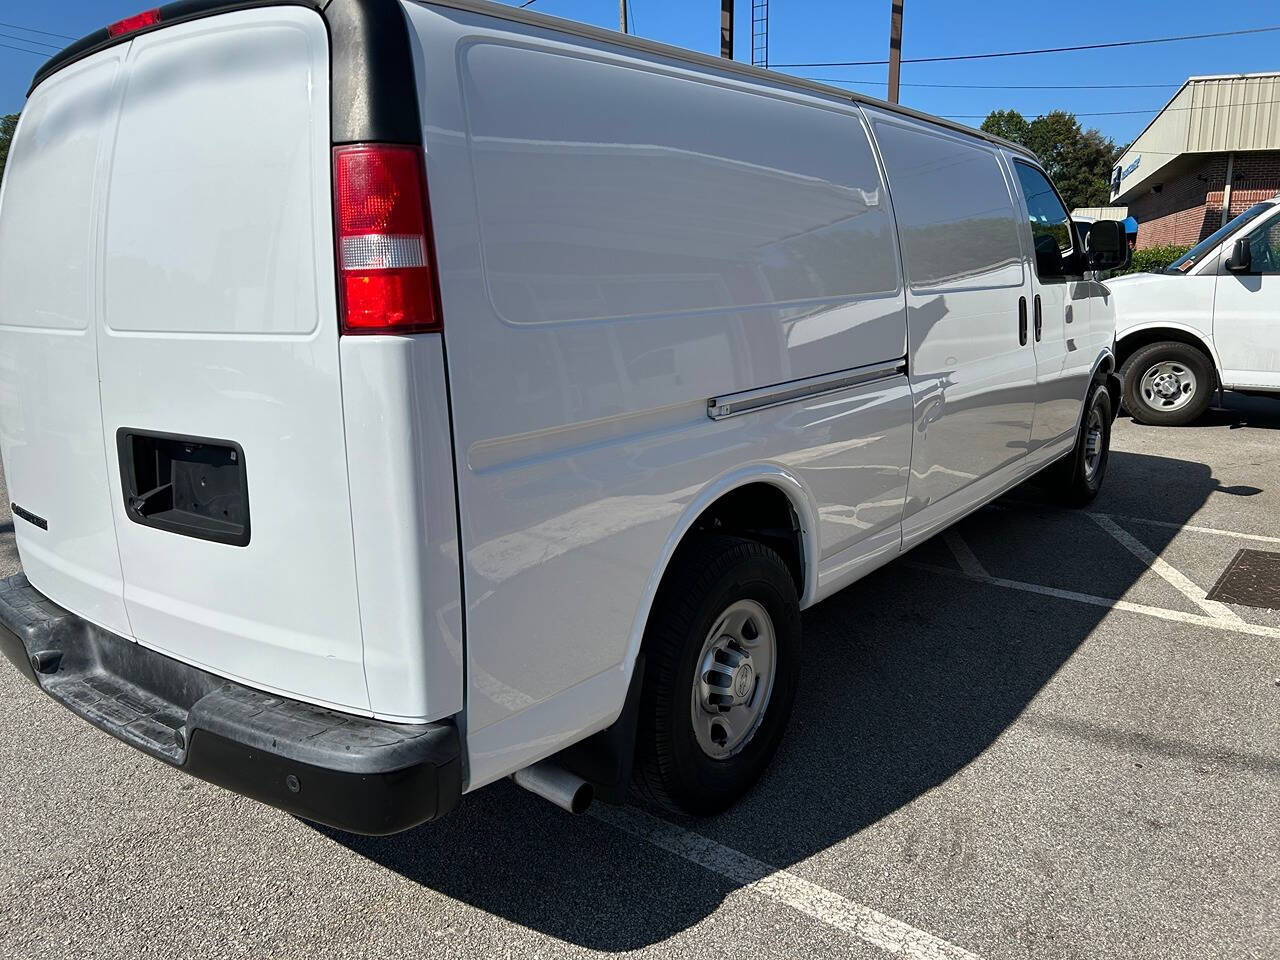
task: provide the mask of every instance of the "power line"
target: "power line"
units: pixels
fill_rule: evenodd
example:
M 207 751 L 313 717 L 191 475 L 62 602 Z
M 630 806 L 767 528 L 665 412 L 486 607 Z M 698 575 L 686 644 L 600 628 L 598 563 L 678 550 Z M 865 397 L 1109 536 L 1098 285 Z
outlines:
M 1145 109 L 1113 111 L 1091 112 L 1061 111 L 1078 116 L 1114 116 L 1148 114 L 1153 115 L 1161 113 L 1178 112 L 1202 109 L 1217 109 L 1237 107 L 1253 107 L 1280 103 L 1279 99 L 1244 102 L 1204 104 L 1184 107 L 1174 107 L 1168 106 Z M 989 114 L 978 115 L 941 115 L 949 119 L 985 119 Z
M 26 48 L 0 43 L 0 47 L 26 53 L 35 55 L 47 60 L 50 56 L 50 53 L 42 51 L 31 50 Z
M 1215 38 L 1239 36 L 1280 31 L 1280 25 L 1239 30 L 1135 40 L 1011 51 L 903 59 L 901 63 L 928 63 L 964 61 L 1107 49 Z M 832 61 L 801 63 L 786 63 L 772 64 L 775 67 L 862 66 L 886 65 L 888 60 L 868 60 L 864 61 Z
M 68 40 L 76 40 L 76 37 L 11 23 L 0 22 L 0 27 L 5 27 L 31 33 L 35 33 Z
M 0 32 L 0 38 L 8 39 L 35 46 L 41 46 L 46 47 L 51 51 L 55 52 L 63 48 L 45 42 L 25 37 Z
M 1158 88 L 1165 89 L 1182 85 L 1186 81 L 1176 81 L 1167 83 L 1129 84 L 1058 84 L 1036 85 L 926 83 L 902 83 L 902 87 L 910 87 L 948 89 L 1014 90 L 1112 89 L 1137 89 Z M 886 81 L 806 76 L 802 78 L 830 83 L 887 86 Z
M 537 0 L 523 0 L 525 1 L 519 4 L 519 8 L 523 8 L 529 6 Z

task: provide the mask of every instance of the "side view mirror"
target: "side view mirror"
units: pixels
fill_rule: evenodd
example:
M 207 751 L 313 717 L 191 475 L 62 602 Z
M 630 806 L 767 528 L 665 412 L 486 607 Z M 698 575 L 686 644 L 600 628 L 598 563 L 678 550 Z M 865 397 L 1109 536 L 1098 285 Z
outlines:
M 1252 253 L 1250 244 L 1247 238 L 1239 238 L 1234 243 L 1230 254 L 1225 264 L 1227 270 L 1237 273 L 1249 273 L 1252 269 Z
M 1129 265 L 1130 255 L 1123 223 L 1117 221 L 1101 220 L 1092 224 L 1085 239 L 1085 253 L 1088 270 L 1099 271 L 1117 270 Z

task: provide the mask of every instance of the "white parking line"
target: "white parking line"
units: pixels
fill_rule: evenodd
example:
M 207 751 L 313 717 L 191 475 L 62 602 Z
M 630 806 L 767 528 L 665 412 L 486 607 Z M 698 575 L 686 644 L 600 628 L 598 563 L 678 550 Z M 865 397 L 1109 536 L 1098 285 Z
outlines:
M 1185 613 L 1128 601 L 1101 597 L 1030 583 L 989 576 L 979 576 L 931 564 L 908 561 L 903 563 L 907 568 L 953 577 L 960 577 L 1000 587 L 1160 618 L 1169 621 L 1276 639 L 1280 639 L 1280 628 L 1241 621 L 1237 622 L 1210 616 Z
M 769 899 L 793 909 L 813 919 L 857 937 L 863 941 L 888 953 L 913 960 L 980 960 L 976 955 L 915 927 L 848 899 L 783 869 L 779 869 L 719 843 L 631 807 L 615 807 L 596 804 L 590 814 L 600 821 L 685 859 Z
M 1280 537 L 1247 533 L 1198 525 L 1159 520 L 1142 517 L 1091 511 L 1081 511 L 1076 508 L 1058 506 L 1054 504 L 1020 500 L 1007 497 L 1002 500 L 985 506 L 984 510 L 1006 510 L 1013 506 L 1029 510 L 1041 509 L 1072 514 L 1085 513 L 1090 516 L 1103 517 L 1113 521 L 1151 526 L 1178 531 L 1187 531 L 1272 544 L 1280 544 Z
M 1280 537 L 1276 537 L 1246 533 L 1202 526 L 1163 521 L 1139 517 L 1114 515 L 1101 513 L 1092 515 L 1106 517 L 1113 520 L 1159 527 L 1168 529 L 1181 530 L 1247 540 L 1264 543 L 1280 544 Z
M 1092 520 L 1140 560 L 1209 616 L 1237 623 L 1244 622 L 1237 614 L 1223 603 L 1207 599 L 1205 591 L 1122 528 L 1110 516 L 1094 513 L 1086 513 Z
M 967 574 L 980 577 L 989 575 L 986 570 L 968 545 L 952 527 L 944 535 L 944 540 L 951 551 L 961 569 Z

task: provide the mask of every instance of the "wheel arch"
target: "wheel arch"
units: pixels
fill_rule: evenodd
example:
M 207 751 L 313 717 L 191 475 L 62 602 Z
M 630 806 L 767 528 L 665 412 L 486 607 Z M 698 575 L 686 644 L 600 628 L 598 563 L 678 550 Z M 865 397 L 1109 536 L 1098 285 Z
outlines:
M 1215 377 L 1220 384 L 1222 377 L 1222 367 L 1211 338 L 1195 328 L 1174 322 L 1153 322 L 1126 329 L 1116 342 L 1116 359 L 1117 371 L 1121 370 L 1131 357 L 1140 349 L 1151 344 L 1166 341 L 1179 342 L 1199 349 L 1209 358 Z
M 705 529 L 757 540 L 779 550 L 790 571 L 803 609 L 816 594 L 819 550 L 816 499 L 804 483 L 790 471 L 778 464 L 766 463 L 735 469 L 712 480 L 688 503 L 668 537 L 650 575 L 633 623 L 628 654 L 628 664 L 639 653 L 655 600 L 681 547 Z M 755 524 L 731 523 L 708 527 L 707 522 L 718 518 L 717 511 L 731 504 L 733 513 L 739 513 L 745 497 L 760 498 L 757 502 L 770 501 L 769 510 L 778 511 L 784 504 L 791 514 L 790 519 L 766 511 Z M 779 549 L 778 537 L 771 534 L 778 520 L 793 520 L 790 546 Z
M 652 570 L 633 620 L 627 662 L 629 667 L 639 652 L 657 594 L 681 546 L 700 531 L 700 522 L 715 515 L 716 508 L 751 491 L 762 497 L 775 497 L 775 504 L 786 504 L 794 516 L 794 559 L 788 560 L 802 608 L 811 602 L 817 587 L 818 533 L 816 500 L 805 484 L 789 470 L 779 464 L 765 463 L 735 469 L 712 480 L 689 502 L 674 525 Z M 762 536 L 759 531 L 771 529 L 762 521 L 753 537 L 751 529 L 739 527 L 719 528 L 721 532 L 742 535 L 768 543 L 777 538 Z
M 1115 372 L 1118 368 L 1119 364 L 1111 349 L 1105 347 L 1099 353 L 1092 366 L 1090 382 L 1103 379 Z
M 1074 436 L 1079 435 L 1090 396 L 1096 382 L 1105 385 L 1112 402 L 1113 415 L 1120 408 L 1119 382 L 1116 375 L 1120 365 L 1110 348 L 1104 347 L 1095 358 L 1078 413 Z
M 630 776 L 645 659 L 643 640 L 657 596 L 681 547 L 700 532 L 702 521 L 715 516 L 716 507 L 753 494 L 771 502 L 775 510 L 783 504 L 794 519 L 793 559 L 788 562 L 802 608 L 812 602 L 817 588 L 817 564 L 819 552 L 816 500 L 805 484 L 785 467 L 770 462 L 736 468 L 707 483 L 685 507 L 672 528 L 651 571 L 634 616 L 626 657 L 620 667 L 626 679 L 626 696 L 618 703 L 618 713 L 601 729 L 558 754 L 563 765 L 595 783 L 602 796 L 625 797 Z M 750 535 L 750 530 L 717 528 L 722 532 Z M 754 539 L 770 542 L 758 535 Z

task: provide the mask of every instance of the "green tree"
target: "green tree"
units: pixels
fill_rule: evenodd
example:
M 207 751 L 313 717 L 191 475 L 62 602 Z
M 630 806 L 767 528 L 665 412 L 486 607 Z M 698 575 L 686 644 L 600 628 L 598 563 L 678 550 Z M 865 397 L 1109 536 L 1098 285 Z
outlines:
M 0 117 L 0 178 L 2 180 L 12 137 L 18 120 L 17 113 Z
M 1020 113 L 1014 110 L 998 110 L 990 113 L 980 126 L 983 131 L 1020 144 L 1026 144 L 1030 134 L 1030 124 Z
M 1001 110 L 990 113 L 981 126 L 984 131 L 1001 136 L 1028 148 L 1038 157 L 1070 208 L 1105 205 L 1109 202 L 1111 170 L 1123 150 L 1095 129 L 1084 130 L 1073 113 L 1054 111 L 1029 121 L 1015 110 Z

